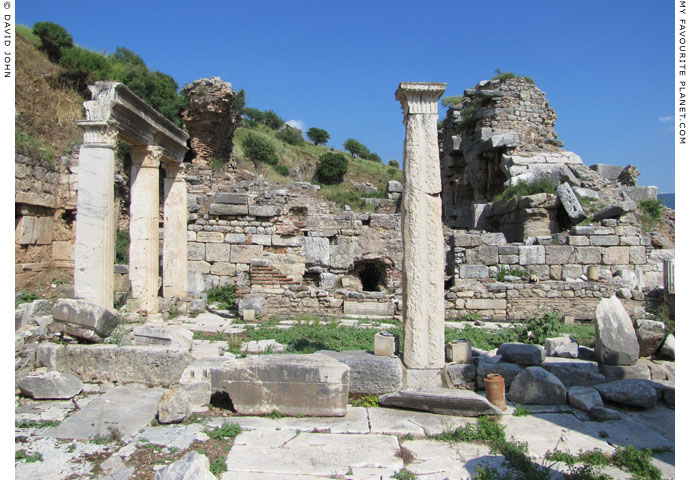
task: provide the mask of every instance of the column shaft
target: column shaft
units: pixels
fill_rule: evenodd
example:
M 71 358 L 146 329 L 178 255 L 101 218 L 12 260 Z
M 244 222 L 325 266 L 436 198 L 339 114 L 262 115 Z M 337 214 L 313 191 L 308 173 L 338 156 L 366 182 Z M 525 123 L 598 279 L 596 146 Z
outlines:
M 401 84 L 396 94 L 403 106 L 406 131 L 404 150 L 402 211 L 403 267 L 403 311 L 404 333 L 403 362 L 410 369 L 441 369 L 444 365 L 444 280 L 445 260 L 441 213 L 442 209 L 440 167 L 437 137 L 437 100 L 446 88 L 444 84 Z
M 132 156 L 130 204 L 130 225 L 129 276 L 132 287 L 132 295 L 138 302 L 140 309 L 150 313 L 158 313 L 159 236 L 159 168 L 161 153 L 160 147 L 136 146 L 132 150 Z
M 163 261 L 163 297 L 186 297 L 187 269 L 187 195 L 186 184 L 182 165 L 175 163 L 165 163 L 166 177 L 164 183 L 164 226 Z
M 75 246 L 75 272 L 74 277 L 75 297 L 108 309 L 113 309 L 114 245 L 115 232 L 114 217 L 114 165 L 115 157 L 114 134 L 100 139 L 101 143 L 85 143 L 81 146 L 79 156 L 77 212 L 78 212 Z

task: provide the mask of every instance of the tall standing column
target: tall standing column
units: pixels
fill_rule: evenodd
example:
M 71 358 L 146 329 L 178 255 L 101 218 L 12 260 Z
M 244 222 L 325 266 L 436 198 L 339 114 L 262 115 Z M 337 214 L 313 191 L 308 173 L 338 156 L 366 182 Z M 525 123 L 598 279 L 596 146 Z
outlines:
M 84 144 L 80 147 L 79 158 L 77 211 L 78 213 L 75 246 L 75 272 L 74 277 L 75 297 L 108 309 L 113 309 L 114 245 L 115 234 L 114 213 L 114 186 L 115 143 L 117 132 L 110 123 L 102 121 L 78 121 L 78 125 L 84 130 Z
M 138 301 L 139 308 L 149 313 L 158 313 L 159 231 L 159 168 L 162 151 L 159 147 L 149 146 L 133 146 L 132 151 L 131 186 L 130 197 L 130 228 L 129 275 L 134 299 Z
M 444 247 L 442 227 L 442 212 L 440 164 L 437 136 L 438 100 L 445 90 L 445 83 L 401 83 L 396 92 L 396 98 L 402 105 L 406 130 L 403 158 L 402 230 L 403 256 L 402 280 L 404 337 L 403 360 L 407 369 L 407 383 L 410 388 L 440 385 L 440 370 L 444 365 Z M 414 369 L 431 371 L 414 373 Z
M 165 163 L 166 175 L 164 183 L 164 226 L 163 261 L 163 297 L 186 297 L 187 267 L 187 191 L 183 165 L 179 163 Z

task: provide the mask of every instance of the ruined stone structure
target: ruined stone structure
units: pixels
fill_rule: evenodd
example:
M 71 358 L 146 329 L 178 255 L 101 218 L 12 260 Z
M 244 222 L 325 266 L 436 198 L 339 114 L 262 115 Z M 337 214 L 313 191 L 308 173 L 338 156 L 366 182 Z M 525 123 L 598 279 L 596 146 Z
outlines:
M 214 161 L 229 163 L 234 169 L 233 145 L 232 140 L 234 131 L 241 121 L 241 115 L 244 99 L 232 90 L 230 83 L 221 81 L 218 76 L 210 79 L 199 79 L 183 87 L 181 93 L 187 98 L 188 104 L 182 114 L 184 124 L 191 137 L 190 142 L 193 163 L 210 165 Z
M 84 131 L 84 141 L 79 154 L 79 188 L 77 201 L 78 219 L 75 247 L 75 297 L 106 308 L 113 308 L 113 279 L 115 224 L 114 175 L 116 138 L 133 146 L 130 224 L 130 278 L 134 298 L 138 300 L 140 308 L 150 313 L 158 312 L 158 273 L 159 257 L 158 224 L 159 206 L 158 179 L 160 162 L 178 164 L 183 161 L 188 135 L 140 99 L 123 85 L 116 82 L 98 82 L 91 88 L 93 100 L 85 102 L 86 118 L 77 123 Z M 186 264 L 169 255 L 186 250 L 186 237 L 183 231 L 167 228 L 164 240 L 166 244 L 163 275 L 168 294 L 185 292 Z M 187 208 L 181 169 L 172 166 L 167 173 L 172 182 L 179 178 L 181 187 L 167 189 L 165 218 L 178 226 L 186 224 Z

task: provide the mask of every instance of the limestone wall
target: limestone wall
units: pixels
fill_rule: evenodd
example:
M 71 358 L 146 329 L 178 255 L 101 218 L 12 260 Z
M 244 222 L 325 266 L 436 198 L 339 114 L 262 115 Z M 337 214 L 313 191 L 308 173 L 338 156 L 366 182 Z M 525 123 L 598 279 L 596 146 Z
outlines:
M 18 153 L 15 157 L 15 248 L 16 280 L 19 289 L 23 283 L 25 276 L 52 267 L 63 268 L 67 270 L 73 268 L 73 244 L 75 223 L 76 193 L 76 168 L 77 160 L 75 155 L 65 155 L 55 162 L 36 160 Z

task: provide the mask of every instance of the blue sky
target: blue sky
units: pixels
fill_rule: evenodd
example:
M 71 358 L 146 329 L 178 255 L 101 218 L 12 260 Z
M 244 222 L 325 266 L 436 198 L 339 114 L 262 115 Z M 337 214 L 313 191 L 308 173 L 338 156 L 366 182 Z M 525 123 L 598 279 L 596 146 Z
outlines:
M 640 184 L 659 186 L 659 192 L 674 192 L 673 101 L 674 88 L 673 65 L 674 5 L 672 1 L 495 1 L 490 3 L 462 1 L 438 1 L 430 3 L 398 1 L 187 2 L 114 2 L 34 0 L 17 4 L 16 22 L 31 25 L 37 21 L 52 21 L 64 26 L 81 46 L 110 53 L 119 45 L 138 53 L 150 68 L 171 74 L 180 86 L 202 77 L 218 76 L 247 92 L 248 106 L 274 110 L 287 120 L 295 120 L 330 131 L 332 145 L 341 148 L 345 138 L 355 137 L 386 160 L 401 159 L 404 134 L 400 107 L 393 93 L 400 81 L 447 82 L 447 95 L 454 95 L 493 75 L 496 69 L 531 76 L 544 91 L 559 117 L 555 128 L 566 149 L 576 152 L 588 163 L 636 164 L 641 171 Z

